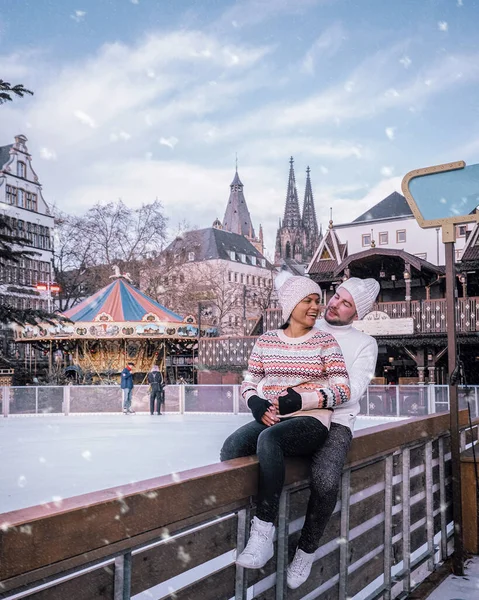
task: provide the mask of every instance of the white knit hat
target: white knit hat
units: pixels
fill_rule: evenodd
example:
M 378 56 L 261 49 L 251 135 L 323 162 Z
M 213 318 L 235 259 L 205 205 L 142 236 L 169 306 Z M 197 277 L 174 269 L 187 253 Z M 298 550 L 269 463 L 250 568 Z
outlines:
M 355 277 L 351 277 L 338 286 L 337 290 L 344 288 L 352 297 L 354 301 L 359 320 L 363 319 L 372 309 L 375 301 L 380 289 L 380 284 L 374 279 L 370 278 L 366 279 L 362 279 Z
M 282 272 L 275 280 L 275 285 L 278 292 L 279 302 L 282 308 L 282 316 L 284 322 L 288 321 L 291 314 L 298 303 L 311 294 L 316 294 L 321 295 L 321 290 L 318 284 L 308 277 L 300 276 L 293 276 L 286 272 Z

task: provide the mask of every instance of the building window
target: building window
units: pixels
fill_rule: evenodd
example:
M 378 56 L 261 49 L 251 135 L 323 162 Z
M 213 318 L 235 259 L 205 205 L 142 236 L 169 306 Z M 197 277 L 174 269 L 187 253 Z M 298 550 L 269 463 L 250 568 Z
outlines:
M 245 282 L 245 278 L 244 274 L 241 274 L 240 279 L 241 284 L 244 284 Z
M 388 232 L 380 232 L 379 235 L 379 243 L 380 245 L 384 245 L 388 244 Z
M 262 258 L 264 259 L 261 259 L 261 265 L 264 269 L 266 266 L 266 259 Z
M 238 281 L 238 274 L 236 271 L 234 274 L 234 282 L 237 283 Z
M 195 253 L 193 252 L 188 252 L 188 261 L 192 262 L 193 261 L 195 260 Z
M 246 263 L 246 255 L 242 253 L 240 253 L 240 258 L 241 262 Z
M 229 251 L 230 259 L 234 261 L 236 260 L 236 255 L 235 251 Z
M 26 178 L 26 165 L 24 162 L 18 161 L 17 162 L 17 176 L 22 178 Z
M 14 187 L 7 185 L 6 188 L 6 201 L 7 203 L 12 205 L 16 205 L 17 191 L 18 190 Z
M 25 194 L 24 190 L 20 189 L 18 189 L 17 192 L 17 203 L 18 207 L 23 208 L 25 208 L 25 202 L 24 197 L 25 199 Z
M 397 230 L 396 233 L 396 242 L 399 243 L 405 243 L 406 241 L 406 230 Z
M 456 236 L 459 237 L 465 237 L 466 235 L 467 229 L 467 225 L 458 225 L 456 228 Z
M 460 261 L 462 259 L 462 255 L 463 251 L 461 250 L 455 250 L 455 259 L 456 261 Z
M 371 245 L 371 234 L 363 234 L 362 237 L 362 246 L 365 247 L 370 247 Z
M 255 256 L 251 256 L 250 258 L 252 266 L 256 266 L 257 260 L 256 262 L 256 258 Z
M 233 281 L 233 273 L 230 271 L 228 271 L 228 281 L 231 282 Z

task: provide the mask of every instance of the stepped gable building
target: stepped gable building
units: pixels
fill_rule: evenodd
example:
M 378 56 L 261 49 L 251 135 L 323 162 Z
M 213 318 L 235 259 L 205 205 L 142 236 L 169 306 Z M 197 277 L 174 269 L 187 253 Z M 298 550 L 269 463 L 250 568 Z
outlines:
M 321 239 L 321 235 L 318 226 L 310 177 L 310 170 L 308 166 L 302 215 L 300 211 L 294 169 L 294 160 L 291 156 L 286 200 L 283 220 L 279 224 L 276 238 L 275 259 L 275 265 L 288 265 L 293 272 L 304 272 L 304 268 L 310 261 Z
M 41 296 L 35 289 L 36 284 L 52 282 L 53 253 L 52 236 L 54 220 L 43 197 L 40 181 L 31 164 L 31 156 L 26 145 L 27 139 L 24 135 L 17 135 L 13 144 L 0 147 L 0 209 L 11 229 L 4 232 L 13 236 L 25 239 L 25 244 L 19 245 L 16 249 L 32 251 L 33 255 L 18 262 L 2 263 L 0 267 L 0 302 L 4 302 L 20 309 L 47 309 L 47 299 Z
M 246 202 L 243 190 L 244 186 L 240 179 L 236 168 L 235 176 L 230 186 L 230 194 L 223 220 L 222 227 L 224 230 L 244 236 L 262 255 L 264 251 L 263 232 L 260 224 L 259 235 L 257 238 L 254 229 Z

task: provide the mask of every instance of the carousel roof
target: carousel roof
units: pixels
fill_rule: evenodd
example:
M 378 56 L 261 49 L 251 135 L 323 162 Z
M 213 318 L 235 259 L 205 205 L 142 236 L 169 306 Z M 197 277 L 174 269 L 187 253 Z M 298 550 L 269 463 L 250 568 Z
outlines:
M 146 314 L 154 314 L 161 322 L 182 322 L 184 318 L 153 300 L 129 283 L 124 279 L 117 279 L 77 305 L 62 314 L 74 322 L 80 322 L 99 321 L 98 317 L 103 314 L 108 315 L 114 322 L 135 321 L 141 321 Z

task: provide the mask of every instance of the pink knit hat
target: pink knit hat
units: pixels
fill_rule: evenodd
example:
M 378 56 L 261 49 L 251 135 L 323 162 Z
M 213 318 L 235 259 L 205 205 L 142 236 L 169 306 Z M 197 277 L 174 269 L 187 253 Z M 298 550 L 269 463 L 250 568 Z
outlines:
M 288 320 L 297 304 L 310 294 L 317 294 L 321 296 L 321 290 L 318 284 L 308 277 L 300 276 L 293 276 L 287 272 L 283 272 L 275 279 L 275 286 L 277 290 L 280 304 L 282 309 L 282 316 L 284 323 Z

